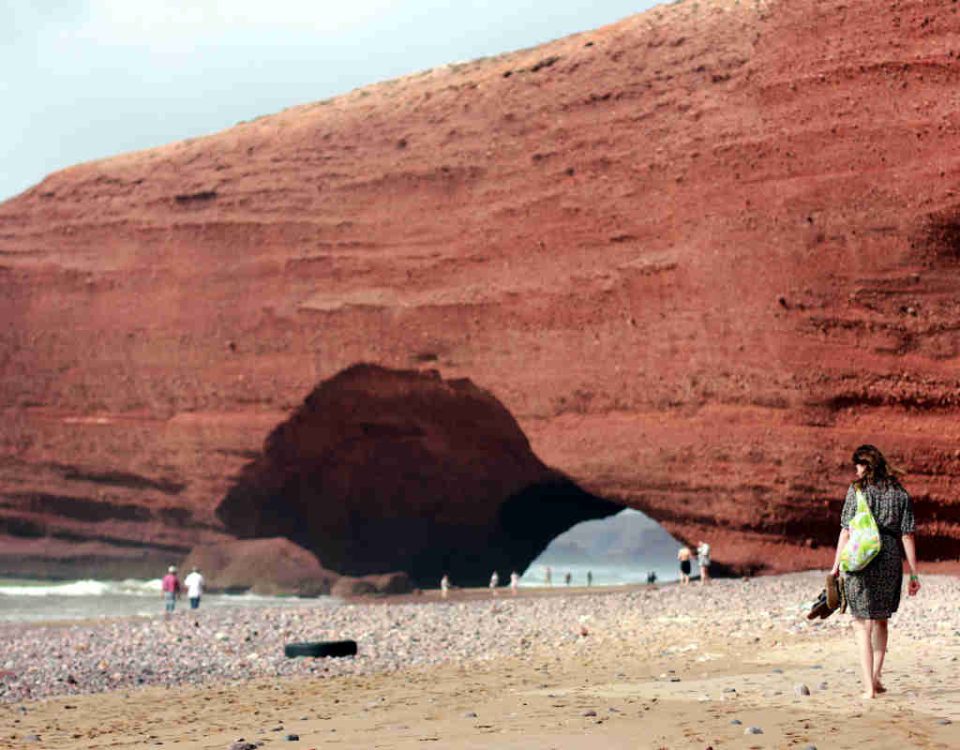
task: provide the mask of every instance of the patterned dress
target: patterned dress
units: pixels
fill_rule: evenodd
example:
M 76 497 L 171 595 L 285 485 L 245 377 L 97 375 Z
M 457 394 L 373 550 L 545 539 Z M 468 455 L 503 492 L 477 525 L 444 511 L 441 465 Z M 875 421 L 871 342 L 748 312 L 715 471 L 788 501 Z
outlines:
M 880 485 L 865 482 L 863 490 L 872 514 L 881 531 L 881 549 L 876 558 L 862 571 L 844 573 L 844 590 L 850 613 L 855 617 L 863 619 L 888 619 L 899 607 L 903 575 L 901 536 L 914 533 L 915 523 L 911 498 L 898 482 L 893 481 Z M 847 492 L 844 506 L 841 515 L 841 528 L 848 528 L 857 506 L 855 488 L 852 483 Z

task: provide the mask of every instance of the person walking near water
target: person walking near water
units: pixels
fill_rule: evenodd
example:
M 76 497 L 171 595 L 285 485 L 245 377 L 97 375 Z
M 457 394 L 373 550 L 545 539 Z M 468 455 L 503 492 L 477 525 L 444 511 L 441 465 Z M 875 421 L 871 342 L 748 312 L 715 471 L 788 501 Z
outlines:
M 499 585 L 499 576 L 496 570 L 492 574 L 490 580 L 489 587 L 493 596 L 497 596 L 498 593 L 497 588 Z
M 450 587 L 450 580 L 448 574 L 444 573 L 441 579 L 440 584 L 441 598 L 444 599 L 448 598 L 448 595 Z
M 909 567 L 908 596 L 915 596 L 921 587 L 917 571 L 914 512 L 911 498 L 899 481 L 900 472 L 890 466 L 878 448 L 865 443 L 855 450 L 852 459 L 857 478 L 848 488 L 840 520 L 841 529 L 831 576 L 840 575 L 842 553 L 850 538 L 851 521 L 857 513 L 858 495 L 864 500 L 879 530 L 880 548 L 876 556 L 860 571 L 843 573 L 842 584 L 848 608 L 854 619 L 853 624 L 864 688 L 862 698 L 870 699 L 885 691 L 881 678 L 887 646 L 889 617 L 899 608 L 902 586 L 904 553 Z
M 512 571 L 510 577 L 510 587 L 513 595 L 516 596 L 518 593 L 519 575 L 516 571 Z
M 200 600 L 204 589 L 205 579 L 195 565 L 186 577 L 183 584 L 187 590 L 187 596 L 189 600 L 191 609 L 195 610 L 199 608 Z
M 688 584 L 690 580 L 692 552 L 688 546 L 684 545 L 679 550 L 677 554 L 677 558 L 679 562 L 680 572 L 680 583 L 684 585 Z
M 177 599 L 179 599 L 181 591 L 181 584 L 176 574 L 177 570 L 176 566 L 170 565 L 167 573 L 163 578 L 161 582 L 161 594 L 165 604 L 165 616 L 169 617 L 174 612 Z
M 698 543 L 697 554 L 698 565 L 700 569 L 700 584 L 705 585 L 709 580 L 709 570 L 711 563 L 710 555 L 711 549 L 709 544 L 702 540 Z

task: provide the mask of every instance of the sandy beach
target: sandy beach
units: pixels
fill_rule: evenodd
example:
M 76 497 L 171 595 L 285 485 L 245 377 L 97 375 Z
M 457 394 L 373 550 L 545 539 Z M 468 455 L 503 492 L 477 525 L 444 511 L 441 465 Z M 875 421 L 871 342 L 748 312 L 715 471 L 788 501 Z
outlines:
M 890 692 L 873 701 L 862 702 L 848 615 L 810 623 L 802 606 L 817 594 L 823 575 L 807 573 L 695 585 L 606 590 L 526 590 L 517 597 L 460 591 L 444 602 L 433 592 L 397 600 L 351 603 L 335 608 L 202 611 L 197 619 L 182 611 L 167 622 L 162 617 L 52 625 L 6 625 L 0 628 L 0 748 L 173 748 L 221 750 L 260 747 L 307 748 L 578 748 L 948 748 L 960 746 L 960 578 L 926 575 L 920 597 L 904 600 L 893 621 L 885 681 Z M 353 659 L 289 660 L 281 652 L 285 642 L 355 637 L 361 652 Z

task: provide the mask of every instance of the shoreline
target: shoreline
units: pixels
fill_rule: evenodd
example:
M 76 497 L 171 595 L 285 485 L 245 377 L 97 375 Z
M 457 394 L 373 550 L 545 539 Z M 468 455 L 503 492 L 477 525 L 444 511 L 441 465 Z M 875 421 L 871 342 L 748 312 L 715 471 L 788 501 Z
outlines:
M 327 612 L 291 609 L 200 611 L 196 627 L 190 617 L 48 627 L 25 624 L 0 626 L 5 645 L 0 678 L 0 748 L 144 747 L 158 742 L 184 750 L 228 749 L 236 740 L 282 742 L 290 748 L 319 746 L 413 748 L 432 741 L 445 748 L 612 748 L 661 747 L 851 747 L 872 738 L 870 747 L 947 748 L 960 742 L 960 690 L 955 677 L 960 654 L 960 578 L 927 575 L 920 597 L 905 599 L 892 623 L 886 695 L 872 702 L 861 702 L 849 615 L 809 622 L 801 605 L 818 594 L 822 572 L 748 579 L 720 579 L 705 586 L 641 585 L 634 590 L 538 591 L 526 595 L 490 597 L 487 589 L 473 590 L 471 600 L 428 599 L 351 602 Z M 279 653 L 283 643 L 306 638 L 356 637 L 361 653 L 353 659 L 286 660 Z M 36 688 L 14 694 L 10 672 L 30 670 Z M 764 735 L 745 736 L 748 726 L 759 726 Z

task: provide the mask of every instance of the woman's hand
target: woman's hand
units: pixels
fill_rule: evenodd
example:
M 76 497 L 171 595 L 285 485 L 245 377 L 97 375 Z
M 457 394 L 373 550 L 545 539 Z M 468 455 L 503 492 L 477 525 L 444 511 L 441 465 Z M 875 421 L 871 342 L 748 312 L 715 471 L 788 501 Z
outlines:
M 918 577 L 914 575 L 911 575 L 909 580 L 908 587 L 908 596 L 914 596 L 920 591 L 921 585 Z
M 841 554 L 846 545 L 849 540 L 850 532 L 848 528 L 842 528 L 840 533 L 838 539 L 834 562 L 830 572 L 835 577 L 839 576 L 840 568 Z

